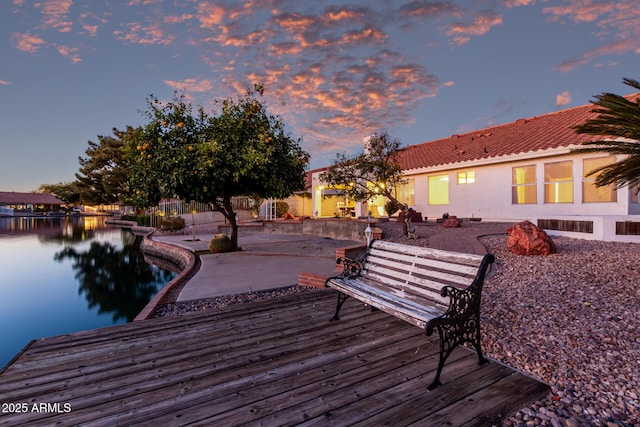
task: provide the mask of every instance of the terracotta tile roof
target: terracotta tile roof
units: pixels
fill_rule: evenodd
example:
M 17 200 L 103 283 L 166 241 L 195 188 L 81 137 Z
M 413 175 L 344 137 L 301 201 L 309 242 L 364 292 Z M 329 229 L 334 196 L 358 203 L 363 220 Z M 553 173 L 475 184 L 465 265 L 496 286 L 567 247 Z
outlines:
M 308 190 L 312 188 L 312 175 L 317 172 L 321 172 L 329 169 L 328 165 L 327 167 L 322 167 L 307 171 L 305 177 L 305 190 Z
M 595 139 L 592 135 L 576 134 L 572 127 L 582 123 L 587 119 L 596 117 L 593 103 L 526 119 L 520 119 L 510 123 L 474 131 L 463 134 L 406 147 L 402 152 L 400 162 L 404 170 L 437 166 L 477 160 L 498 158 L 504 156 L 533 152 L 580 144 Z M 638 97 L 638 93 L 628 97 Z
M 65 203 L 63 201 L 50 194 L 34 193 L 6 192 L 0 192 L 0 204 L 23 204 L 46 205 L 60 205 Z

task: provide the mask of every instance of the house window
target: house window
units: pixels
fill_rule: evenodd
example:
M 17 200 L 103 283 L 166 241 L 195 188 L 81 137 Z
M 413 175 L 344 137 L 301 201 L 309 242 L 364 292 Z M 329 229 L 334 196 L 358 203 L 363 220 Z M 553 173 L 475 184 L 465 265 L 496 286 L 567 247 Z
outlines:
M 449 179 L 448 175 L 439 175 L 437 176 L 429 176 L 428 181 L 428 200 L 430 205 L 444 205 L 449 204 Z
M 458 184 L 468 184 L 475 183 L 475 171 L 465 171 L 461 172 L 458 172 L 457 176 L 457 180 Z
M 513 167 L 512 170 L 512 204 L 533 204 L 537 203 L 536 169 L 536 165 L 527 165 L 529 166 Z
M 415 196 L 414 183 L 414 179 L 407 179 L 405 183 L 396 187 L 397 193 L 397 198 L 400 202 L 409 206 L 415 206 Z
M 563 161 L 561 162 L 546 163 L 544 166 L 544 181 L 545 203 L 573 203 L 573 166 L 572 161 Z
M 583 159 L 583 178 L 582 187 L 583 203 L 604 202 L 617 202 L 617 193 L 615 185 L 610 185 L 599 187 L 595 185 L 596 175 L 587 176 L 590 172 L 600 168 L 611 164 L 615 162 L 615 156 L 607 156 L 605 157 Z

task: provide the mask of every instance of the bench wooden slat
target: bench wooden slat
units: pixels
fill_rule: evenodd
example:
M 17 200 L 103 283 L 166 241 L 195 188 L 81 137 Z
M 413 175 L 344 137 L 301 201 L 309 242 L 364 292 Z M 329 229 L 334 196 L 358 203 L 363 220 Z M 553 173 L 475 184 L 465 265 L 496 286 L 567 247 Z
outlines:
M 354 279 L 342 279 L 344 282 L 343 286 L 352 284 L 351 280 L 355 280 L 378 293 L 388 293 L 396 296 L 397 297 L 413 301 L 418 304 L 432 305 L 433 304 L 440 305 L 445 308 L 449 306 L 449 297 L 442 297 L 440 293 L 427 292 L 423 289 L 413 288 L 409 285 L 405 285 L 404 287 L 392 287 L 386 286 L 384 282 L 377 281 L 375 278 L 369 275 L 366 278 L 362 277 Z
M 351 279 L 342 283 L 334 282 L 334 288 L 361 301 L 366 304 L 375 307 L 418 327 L 424 328 L 429 320 L 441 315 L 446 311 L 446 306 L 438 304 L 429 305 L 414 303 L 407 299 L 385 292 L 381 292 L 379 288 L 371 287 L 360 281 Z
M 436 300 L 444 304 L 448 304 L 449 298 L 440 296 L 440 292 L 444 284 L 437 282 L 423 279 L 417 280 L 413 279 L 411 284 L 404 281 L 394 281 L 394 279 L 376 274 L 369 271 L 367 275 L 367 280 L 371 282 L 379 282 L 381 288 L 386 288 L 391 287 L 403 291 L 408 294 L 417 295 L 424 298 Z M 404 275 L 400 275 L 398 278 L 402 280 Z
M 483 256 L 481 255 L 448 251 L 432 248 L 409 245 L 393 242 L 377 240 L 375 243 L 375 249 L 388 250 L 388 251 L 431 258 L 448 262 L 470 265 L 477 267 L 482 260 Z
M 379 259 L 368 260 L 364 269 L 369 273 L 374 272 L 382 274 L 389 274 L 402 275 L 404 281 L 408 282 L 417 281 L 423 278 L 429 280 L 425 283 L 439 283 L 437 291 L 446 285 L 460 285 L 467 288 L 474 276 L 463 276 L 435 270 L 426 270 L 420 266 L 412 265 L 404 265 L 385 260 L 381 264 Z M 384 266 L 393 268 L 393 270 L 383 268 L 379 266 Z
M 388 257 L 396 261 L 399 261 L 409 265 L 417 264 L 426 268 L 454 271 L 460 274 L 465 274 L 474 277 L 477 271 L 477 268 L 481 260 L 466 261 L 475 263 L 475 265 L 464 264 L 448 261 L 444 261 L 434 258 L 427 258 L 428 255 L 395 253 L 372 248 L 369 255 L 371 260 Z M 456 257 L 454 261 L 459 262 L 459 258 Z

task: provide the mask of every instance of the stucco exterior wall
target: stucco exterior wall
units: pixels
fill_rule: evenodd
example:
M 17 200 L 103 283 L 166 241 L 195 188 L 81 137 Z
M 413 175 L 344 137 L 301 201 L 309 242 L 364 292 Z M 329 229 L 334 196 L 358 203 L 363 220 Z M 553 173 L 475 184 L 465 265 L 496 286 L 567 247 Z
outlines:
M 415 200 L 414 209 L 420 212 L 425 220 L 434 220 L 441 217 L 445 213 L 463 218 L 480 218 L 484 221 L 518 221 L 527 220 L 536 223 L 538 219 L 577 221 L 581 218 L 592 223 L 593 233 L 577 233 L 562 231 L 551 231 L 556 235 L 564 235 L 581 238 L 614 241 L 640 242 L 640 235 L 616 235 L 616 222 L 625 221 L 640 222 L 640 204 L 636 201 L 632 202 L 629 187 L 616 189 L 616 202 L 583 202 L 583 159 L 605 157 L 601 154 L 592 154 L 588 155 L 573 153 L 567 148 L 539 152 L 523 153 L 508 158 L 484 160 L 405 171 L 405 176 L 414 180 Z M 572 161 L 572 202 L 557 203 L 545 202 L 545 163 Z M 512 203 L 512 167 L 535 166 L 536 176 L 536 202 L 524 204 Z M 429 200 L 429 177 L 443 175 L 448 176 L 448 204 L 432 204 Z M 458 183 L 458 172 L 474 171 L 474 183 Z M 321 194 L 313 187 L 312 194 Z M 316 178 L 313 184 L 322 185 Z
M 487 165 L 477 165 L 469 164 L 447 169 L 441 168 L 415 175 L 408 171 L 407 175 L 415 179 L 416 200 L 415 209 L 422 212 L 423 216 L 433 219 L 441 217 L 444 212 L 461 217 L 475 217 L 494 220 L 520 220 L 548 216 L 585 215 L 624 215 L 640 213 L 640 204 L 629 204 L 629 188 L 617 189 L 617 202 L 588 203 L 582 202 L 583 174 L 583 156 L 569 155 L 533 158 Z M 573 161 L 573 203 L 545 203 L 544 172 L 544 163 L 563 161 Z M 533 204 L 512 204 L 512 167 L 536 165 L 536 186 L 537 202 Z M 429 176 L 445 175 L 449 176 L 449 203 L 441 205 L 429 204 L 428 185 Z M 475 171 L 475 183 L 457 184 L 457 173 L 463 171 Z

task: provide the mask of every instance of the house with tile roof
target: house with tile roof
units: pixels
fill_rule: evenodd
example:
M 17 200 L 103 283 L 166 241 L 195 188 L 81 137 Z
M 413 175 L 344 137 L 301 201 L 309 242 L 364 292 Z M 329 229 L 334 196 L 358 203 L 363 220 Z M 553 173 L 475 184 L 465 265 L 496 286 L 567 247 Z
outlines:
M 502 221 L 530 220 L 552 233 L 599 240 L 640 241 L 640 208 L 637 185 L 631 188 L 595 187 L 593 176 L 587 176 L 590 171 L 621 159 L 604 153 L 576 153 L 571 151 L 594 136 L 575 133 L 572 127 L 596 116 L 591 104 L 568 109 L 436 140 L 409 146 L 402 150 L 400 160 L 408 184 L 402 189 L 400 199 L 429 219 L 439 218 L 446 213 L 463 218 Z M 319 211 L 319 216 L 333 216 L 336 209 L 326 199 L 318 174 L 314 174 L 313 205 Z M 384 200 L 369 201 L 367 207 L 354 205 L 355 215 L 365 215 L 368 208 L 375 216 L 383 216 Z
M 17 213 L 24 212 L 24 213 L 43 212 L 55 211 L 60 210 L 61 206 L 65 204 L 63 201 L 50 194 L 36 193 L 10 192 L 0 192 L 0 215 L 5 216 L 13 216 Z

